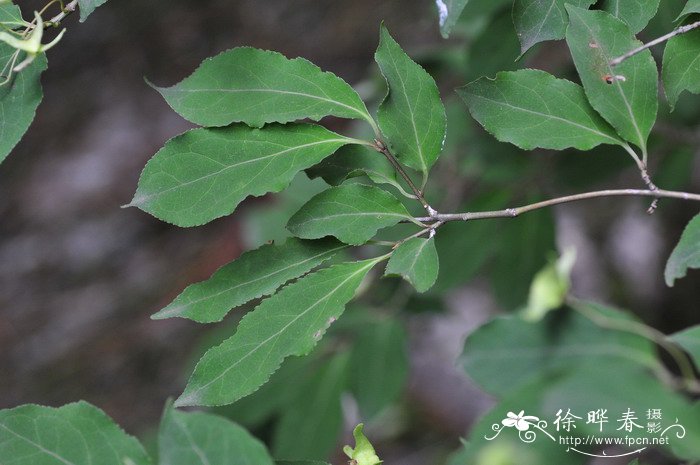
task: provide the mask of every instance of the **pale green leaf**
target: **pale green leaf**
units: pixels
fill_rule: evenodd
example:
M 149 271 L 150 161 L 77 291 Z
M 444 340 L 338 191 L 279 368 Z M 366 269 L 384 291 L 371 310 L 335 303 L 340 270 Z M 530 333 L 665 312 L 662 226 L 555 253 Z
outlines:
M 0 463 L 7 465 L 106 465 L 149 465 L 151 461 L 140 443 L 134 438 L 128 435 L 103 412 L 97 408 L 85 402 L 78 402 L 58 408 L 47 407 L 36 405 L 25 405 L 12 409 L 0 410 Z
M 295 236 L 307 239 L 315 239 L 327 236 L 333 236 L 348 244 L 357 245 L 363 244 L 373 237 L 379 229 L 395 225 L 403 220 L 411 220 L 411 216 L 403 205 L 393 196 L 380 188 L 358 184 L 346 184 L 330 188 L 315 196 L 306 204 L 289 220 L 287 227 Z
M 347 386 L 349 357 L 347 351 L 334 356 L 329 362 L 319 369 L 302 389 L 300 394 L 282 414 L 276 425 L 272 442 L 272 449 L 275 457 L 287 459 L 325 459 L 331 454 L 342 431 L 343 417 L 341 402 L 341 395 Z
M 557 261 L 549 264 L 535 276 L 531 285 L 527 305 L 521 313 L 524 319 L 532 321 L 539 321 L 549 312 L 559 308 L 564 304 L 571 285 L 570 276 L 576 257 L 575 249 L 567 249 Z
M 439 19 L 440 31 L 443 37 L 444 38 L 448 38 L 453 28 L 456 24 L 458 20 L 469 0 L 435 0 Z
M 359 331 L 353 343 L 350 374 L 350 387 L 364 418 L 371 419 L 398 399 L 404 390 L 407 381 L 409 368 L 408 351 L 408 337 L 404 328 L 400 322 L 392 319 L 364 324 Z
M 646 153 L 647 140 L 657 115 L 658 71 L 650 52 L 646 50 L 626 60 L 614 68 L 609 65 L 611 60 L 641 45 L 639 41 L 634 38 L 626 24 L 604 11 L 590 11 L 568 6 L 570 24 L 567 33 L 567 42 L 590 103 L 617 131 L 622 137 L 638 146 Z
M 151 317 L 155 320 L 175 317 L 187 318 L 202 323 L 220 322 L 230 310 L 251 300 L 262 296 L 271 294 L 280 286 L 292 279 L 299 277 L 335 255 L 339 251 L 346 247 L 334 240 L 307 241 L 291 238 L 281 245 L 265 245 L 258 249 L 247 252 L 237 259 L 221 268 L 208 280 L 188 286 L 173 302 Z
M 388 94 L 378 109 L 378 120 L 381 131 L 386 138 L 396 157 L 405 165 L 421 171 L 425 179 L 430 168 L 438 158 L 442 149 L 446 132 L 446 115 L 435 81 L 425 70 L 408 56 L 391 36 L 383 25 L 380 32 L 380 41 L 375 58 L 388 85 Z
M 700 0 L 689 0 L 681 13 L 677 19 L 677 21 L 684 19 L 688 15 L 696 13 L 700 13 Z
M 693 358 L 696 367 L 700 370 L 700 325 L 691 327 L 669 336 L 670 340 L 679 345 Z
M 537 43 L 550 40 L 556 40 L 564 38 L 568 21 L 566 9 L 567 4 L 583 8 L 587 8 L 597 0 L 515 0 L 513 7 L 513 20 L 521 45 L 521 53 L 524 53 Z
M 624 22 L 630 27 L 632 33 L 636 34 L 643 30 L 649 22 L 656 14 L 659 8 L 660 0 L 604 0 L 601 8 Z
M 28 129 L 35 116 L 36 110 L 43 97 L 40 79 L 42 73 L 47 67 L 47 61 L 44 54 L 39 54 L 29 66 L 20 72 L 13 74 L 9 81 L 0 87 L 0 112 L 3 116 L 0 120 L 0 162 L 2 162 L 17 144 Z M 4 43 L 0 42 L 0 66 L 4 66 L 11 59 L 16 50 Z M 24 53 L 21 53 L 16 63 L 20 63 L 23 59 Z M 5 76 L 1 76 L 0 80 L 4 80 Z
M 170 140 L 147 164 L 140 178 L 138 188 L 130 206 L 135 206 L 165 221 L 181 226 L 195 226 L 232 213 L 238 204 L 248 196 L 259 196 L 269 192 L 278 192 L 286 188 L 297 173 L 317 163 L 351 140 L 327 130 L 321 126 L 306 124 L 270 125 L 262 129 L 256 129 L 243 125 L 235 125 L 224 128 L 191 130 Z
M 545 148 L 559 150 L 572 147 L 582 150 L 588 150 L 600 144 L 622 144 L 615 132 L 595 111 L 590 105 L 581 87 L 569 81 L 557 78 L 543 71 L 527 69 L 513 72 L 500 72 L 495 79 L 482 78 L 459 89 L 458 93 L 464 100 L 474 118 L 500 141 L 509 142 L 523 149 Z
M 689 268 L 695 269 L 700 268 L 700 215 L 696 215 L 687 225 L 679 241 L 667 262 L 665 270 L 665 281 L 668 286 L 673 286 L 676 279 L 685 277 Z
M 19 7 L 11 2 L 6 3 L 0 3 L 0 23 L 9 23 L 10 28 L 14 30 L 14 27 L 24 23 Z M 3 67 L 4 65 L 4 59 L 3 61 Z
M 186 413 L 168 407 L 163 416 L 158 435 L 159 462 L 163 465 L 228 465 L 232 464 L 273 465 L 273 461 L 264 444 L 249 434 L 246 430 L 229 420 L 217 415 L 199 412 Z
M 384 156 L 363 146 L 357 145 L 348 145 L 341 148 L 335 153 L 315 166 L 305 171 L 312 178 L 320 177 L 327 183 L 336 186 L 353 177 L 365 175 L 375 183 L 392 185 L 405 196 L 412 198 L 412 194 L 407 193 L 397 180 L 396 170 Z
M 697 29 L 677 36 L 669 40 L 666 46 L 663 57 L 662 75 L 665 92 L 669 103 L 673 110 L 682 92 L 686 90 L 696 94 L 700 93 L 700 30 Z
M 343 450 L 348 457 L 357 465 L 378 465 L 382 462 L 377 455 L 373 446 L 363 432 L 363 424 L 357 425 L 353 431 L 353 436 L 355 440 L 355 448 L 345 445 Z
M 487 323 L 468 336 L 461 359 L 461 364 L 472 379 L 493 395 L 503 396 L 521 387 L 541 374 L 564 370 L 580 370 L 582 365 L 614 360 L 644 367 L 652 367 L 658 365 L 653 345 L 643 337 L 628 331 L 620 331 L 602 328 L 578 312 L 568 309 L 547 313 L 544 319 L 536 322 L 527 321 L 517 316 L 499 317 Z M 620 323 L 633 320 L 631 316 L 595 304 L 579 303 L 586 311 L 594 313 L 600 318 Z
M 439 267 L 439 262 L 434 239 L 418 238 L 412 238 L 402 243 L 394 251 L 386 267 L 385 276 L 401 276 L 406 280 L 419 292 L 424 292 L 431 288 L 437 279 Z
M 156 88 L 175 111 L 189 121 L 204 126 L 224 126 L 234 122 L 241 122 L 258 127 L 271 122 L 283 123 L 308 118 L 315 120 L 331 115 L 339 117 L 363 119 L 375 125 L 359 95 L 344 81 L 330 72 L 324 72 L 311 62 L 301 58 L 289 59 L 279 53 L 246 47 L 226 51 L 214 57 L 205 60 L 193 74 L 176 85 L 166 88 Z
M 107 0 L 78 0 L 79 7 L 80 11 L 80 22 L 84 22 L 90 14 L 92 14 L 97 7 L 101 6 L 107 2 Z
M 197 364 L 184 392 L 176 402 L 176 406 L 201 405 L 221 405 L 231 403 L 253 392 L 275 372 L 286 357 L 307 355 L 329 327 L 343 312 L 345 304 L 352 299 L 363 278 L 380 259 L 372 259 L 360 262 L 340 264 L 311 274 L 284 288 L 276 294 L 262 302 L 257 308 L 242 319 L 235 335 L 208 351 Z

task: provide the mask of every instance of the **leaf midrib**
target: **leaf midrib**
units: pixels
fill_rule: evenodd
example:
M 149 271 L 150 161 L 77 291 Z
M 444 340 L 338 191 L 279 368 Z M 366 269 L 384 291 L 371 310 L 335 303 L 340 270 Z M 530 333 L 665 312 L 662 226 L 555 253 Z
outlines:
M 506 102 L 501 102 L 479 95 L 472 93 L 472 96 L 488 101 L 495 104 L 504 106 L 513 109 L 540 116 L 545 118 L 549 118 L 566 123 L 579 128 L 584 129 L 594 134 L 604 137 L 613 141 L 618 145 L 621 141 L 609 135 L 582 124 L 553 115 L 539 112 L 525 108 L 516 106 Z
M 256 93 L 275 93 L 285 95 L 294 95 L 327 102 L 335 104 L 358 113 L 364 120 L 370 117 L 367 112 L 363 110 L 336 100 L 302 92 L 282 90 L 280 89 L 253 88 L 245 89 L 235 89 L 219 88 L 221 89 L 209 88 L 183 89 L 178 88 L 174 90 L 168 89 L 165 90 L 171 93 L 189 93 L 212 92 L 237 93 L 243 93 L 247 92 Z
M 157 192 L 150 194 L 141 196 L 130 203 L 129 206 L 140 206 L 153 199 L 195 183 L 205 180 L 211 177 L 217 176 L 231 169 L 244 165 L 257 162 L 282 155 L 289 152 L 319 145 L 339 143 L 351 143 L 349 139 L 344 138 L 342 139 L 329 139 L 312 143 L 291 147 L 284 150 L 256 158 L 242 161 L 208 174 Z M 202 154 L 192 152 L 192 154 L 203 156 L 207 156 Z

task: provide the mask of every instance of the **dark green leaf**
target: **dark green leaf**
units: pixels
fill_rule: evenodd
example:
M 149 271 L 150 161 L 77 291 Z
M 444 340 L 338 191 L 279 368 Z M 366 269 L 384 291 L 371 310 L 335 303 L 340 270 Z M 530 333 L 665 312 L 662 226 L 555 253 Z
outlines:
M 85 402 L 79 402 L 56 408 L 33 405 L 26 405 L 7 410 L 0 410 L 0 464 L 33 465 L 88 465 L 92 464 L 109 465 L 149 465 L 151 461 L 140 443 L 134 438 L 128 435 L 103 412 L 97 408 Z
M 431 288 L 437 279 L 438 275 L 439 263 L 434 239 L 418 238 L 412 238 L 402 244 L 394 250 L 386 268 L 385 276 L 401 276 L 410 283 L 419 292 L 424 292 Z
M 244 429 L 229 420 L 219 416 L 200 412 L 185 413 L 168 407 L 165 412 L 161 422 L 158 439 L 160 464 L 166 465 L 228 465 L 233 464 L 270 465 L 274 463 L 264 444 L 252 436 Z
M 265 245 L 258 249 L 247 252 L 237 259 L 221 268 L 208 280 L 188 286 L 172 303 L 154 315 L 152 319 L 162 319 L 174 317 L 188 318 L 201 323 L 219 322 L 230 310 L 251 300 L 272 293 L 280 286 L 292 279 L 299 277 L 330 258 L 336 253 L 346 247 L 334 240 L 306 241 L 291 238 L 281 245 Z
M 403 327 L 399 322 L 391 320 L 366 324 L 360 329 L 354 342 L 352 352 L 350 386 L 364 418 L 371 419 L 392 403 L 398 399 L 404 388 L 407 380 L 409 367 L 408 352 L 408 337 Z
M 587 8 L 595 2 L 595 0 L 515 0 L 513 8 L 513 19 L 517 33 L 521 43 L 521 53 L 524 53 L 537 43 L 550 40 L 556 40 L 564 38 L 568 21 L 567 14 L 565 9 L 567 4 L 583 8 Z
M 138 188 L 130 206 L 135 206 L 163 220 L 181 226 L 195 226 L 232 213 L 238 204 L 248 196 L 259 196 L 269 192 L 278 192 L 286 188 L 297 173 L 317 163 L 351 140 L 327 130 L 321 126 L 306 124 L 269 125 L 262 129 L 255 129 L 242 125 L 213 129 L 196 129 L 171 139 L 147 164 L 140 178 Z
M 574 83 L 555 77 L 543 71 L 527 69 L 514 72 L 500 72 L 495 79 L 482 78 L 457 90 L 468 106 L 473 117 L 500 141 L 509 142 L 523 149 L 545 148 L 559 150 L 572 147 L 582 150 L 588 150 L 600 144 L 622 144 L 613 130 L 590 106 L 582 88 Z
M 403 220 L 408 220 L 412 218 L 406 209 L 395 197 L 379 188 L 357 184 L 345 184 L 338 187 L 329 188 L 314 197 L 295 214 L 289 221 L 287 228 L 296 236 L 307 239 L 313 239 L 329 236 L 333 236 L 346 243 L 356 245 L 363 244 L 373 237 L 379 229 L 395 225 Z
M 700 215 L 696 215 L 689 223 L 686 227 L 677 246 L 674 249 L 666 265 L 665 272 L 665 281 L 668 286 L 673 286 L 675 280 L 681 278 L 685 277 L 689 268 L 700 268 Z
M 496 262 L 491 274 L 491 279 L 494 293 L 498 301 L 508 309 L 515 309 L 526 303 L 532 278 L 547 264 L 547 254 L 556 250 L 554 221 L 550 211 L 540 210 L 514 219 L 505 219 L 500 221 L 500 225 L 490 226 L 500 230 L 501 236 L 499 240 L 500 247 L 496 255 Z
M 462 365 L 471 378 L 493 395 L 502 396 L 514 391 L 544 373 L 552 373 L 559 370 L 582 370 L 581 366 L 589 364 L 593 366 L 601 360 L 615 360 L 652 368 L 657 365 L 653 344 L 636 334 L 602 328 L 575 311 L 565 309 L 546 314 L 544 319 L 537 322 L 529 322 L 518 316 L 499 317 L 481 327 L 467 338 L 461 360 Z M 631 320 L 630 316 L 594 304 L 580 303 L 584 310 L 595 314 L 601 319 L 623 322 Z
M 440 30 L 443 38 L 448 38 L 452 30 L 469 0 L 435 0 L 439 18 Z
M 44 54 L 40 54 L 29 66 L 20 72 L 13 74 L 10 80 L 0 87 L 0 112 L 3 116 L 0 120 L 0 162 L 2 162 L 17 144 L 28 129 L 35 116 L 36 110 L 43 97 L 40 79 L 42 73 L 47 67 L 47 61 Z M 0 41 L 0 62 L 3 66 L 10 61 L 16 49 Z M 23 59 L 23 52 L 16 62 L 20 63 Z M 3 75 L 0 80 L 5 80 Z
M 106 3 L 108 0 L 78 0 L 79 7 L 80 11 L 80 21 L 84 22 L 90 14 L 92 14 L 96 8 Z
M 342 431 L 342 421 L 341 394 L 346 388 L 349 358 L 348 353 L 342 353 L 337 355 L 316 373 L 302 389 L 299 396 L 282 415 L 276 425 L 272 447 L 275 457 L 290 459 L 325 459 L 332 452 Z
M 364 277 L 380 258 L 353 263 L 339 264 L 309 275 L 286 287 L 260 304 L 257 308 L 242 319 L 236 334 L 205 354 L 197 365 L 184 392 L 176 402 L 177 406 L 200 405 L 221 405 L 231 403 L 253 392 L 270 378 L 287 356 L 308 354 L 329 327 L 342 313 L 347 302 L 351 300 Z
M 669 40 L 664 51 L 663 59 L 662 74 L 665 92 L 669 103 L 673 110 L 681 93 L 686 90 L 696 94 L 700 93 L 700 30 L 697 29 L 677 36 Z
M 379 126 L 398 159 L 405 165 L 421 171 L 426 178 L 428 171 L 438 158 L 442 149 L 446 132 L 446 115 L 435 81 L 423 68 L 412 60 L 391 36 L 383 25 L 380 32 L 380 42 L 375 57 L 389 88 L 388 94 L 380 106 L 378 113 Z
M 622 137 L 638 146 L 645 154 L 648 136 L 656 119 L 658 103 L 657 99 L 658 75 L 656 65 L 650 52 L 646 50 L 626 60 L 614 68 L 609 65 L 611 60 L 641 45 L 639 41 L 634 38 L 626 24 L 604 11 L 590 11 L 568 6 L 570 24 L 567 33 L 567 41 L 587 96 L 591 104 L 617 131 Z
M 204 126 L 224 126 L 234 122 L 241 122 L 258 127 L 271 122 L 283 123 L 308 118 L 316 121 L 331 115 L 346 118 L 359 118 L 375 124 L 357 93 L 344 81 L 330 72 L 324 72 L 311 62 L 301 58 L 289 59 L 278 53 L 246 47 L 229 50 L 204 61 L 193 74 L 173 87 L 157 89 L 176 112 L 191 122 Z
M 602 9 L 603 9 L 619 19 L 627 23 L 633 33 L 636 34 L 645 28 L 648 23 L 656 14 L 659 8 L 660 0 L 603 0 Z

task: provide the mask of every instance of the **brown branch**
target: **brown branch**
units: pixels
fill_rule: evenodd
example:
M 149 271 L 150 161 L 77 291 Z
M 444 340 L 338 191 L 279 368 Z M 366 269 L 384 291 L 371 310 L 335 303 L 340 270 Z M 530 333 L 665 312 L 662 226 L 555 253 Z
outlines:
M 696 201 L 700 202 L 700 194 L 662 190 L 657 188 L 657 190 L 646 190 L 630 189 L 608 190 L 596 191 L 556 198 L 523 206 L 493 211 L 442 214 L 438 213 L 430 217 L 416 218 L 414 219 L 421 222 L 429 222 L 434 221 L 442 223 L 453 221 L 466 221 L 496 218 L 512 218 L 528 212 L 561 204 L 596 198 L 623 196 L 663 198 L 672 198 L 686 200 Z
M 649 48 L 666 41 L 674 37 L 691 31 L 700 27 L 700 21 L 682 26 L 669 33 L 626 53 L 610 61 L 610 65 L 614 67 L 618 65 L 627 59 Z

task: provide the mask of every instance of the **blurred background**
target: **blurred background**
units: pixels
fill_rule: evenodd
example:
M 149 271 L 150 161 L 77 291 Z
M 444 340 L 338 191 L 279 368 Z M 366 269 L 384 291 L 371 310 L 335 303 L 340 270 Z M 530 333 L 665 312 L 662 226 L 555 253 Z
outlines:
M 214 341 L 232 334 L 239 314 L 209 328 L 189 321 L 151 321 L 148 317 L 171 301 L 187 284 L 204 278 L 247 249 L 280 236 L 285 217 L 326 184 L 300 176 L 287 193 L 246 202 L 237 214 L 198 228 L 184 229 L 165 224 L 136 209 L 119 208 L 130 201 L 145 162 L 169 139 L 190 127 L 142 79 L 167 87 L 187 76 L 205 58 L 232 47 L 247 45 L 304 57 L 351 82 L 375 106 L 385 91 L 373 61 L 380 21 L 384 21 L 404 49 L 435 76 L 447 105 L 449 119 L 447 148 L 427 188 L 439 211 L 499 209 L 546 197 L 605 187 L 643 187 L 633 164 L 625 153 L 606 146 L 588 153 L 523 152 L 493 140 L 474 124 L 452 90 L 474 79 L 505 69 L 536 67 L 576 81 L 565 43 L 546 43 L 516 62 L 518 46 L 506 1 L 473 0 L 449 41 L 439 36 L 435 6 L 430 0 L 197 0 L 112 0 L 81 24 L 73 14 L 64 23 L 69 33 L 49 54 L 49 67 L 43 76 L 44 100 L 29 132 L 0 169 L 0 409 L 31 402 L 55 406 L 83 398 L 102 408 L 130 433 L 149 436 L 168 397 L 179 395 L 197 354 Z M 494 401 L 475 386 L 455 364 L 466 334 L 494 315 L 523 305 L 532 277 L 557 250 L 575 246 L 578 257 L 573 273 L 573 294 L 631 310 L 648 324 L 668 333 L 700 322 L 700 274 L 693 273 L 670 290 L 663 283 L 663 265 L 685 224 L 698 211 L 697 205 L 663 200 L 654 216 L 646 215 L 647 200 L 617 199 L 569 205 L 518 219 L 445 226 L 438 236 L 442 271 L 436 290 L 417 297 L 402 283 L 386 280 L 372 285 L 333 340 L 316 351 L 318 358 L 340 343 L 358 320 L 398 315 L 399 326 L 386 325 L 387 340 L 401 342 L 392 373 L 400 381 L 379 404 L 370 430 L 378 440 L 386 463 L 409 464 L 441 463 Z M 662 102 L 660 121 L 652 137 L 651 170 L 659 187 L 700 192 L 700 107 L 697 96 L 683 98 L 672 116 Z M 284 452 L 284 423 L 294 426 L 293 415 L 278 405 L 261 414 L 262 404 L 304 405 L 302 399 L 281 399 L 274 387 L 251 408 L 244 405 L 223 411 Z M 355 422 L 366 415 L 338 384 L 337 424 L 326 427 L 331 436 L 315 454 L 334 456 Z M 683 3 L 672 0 L 642 35 L 652 37 L 669 30 Z M 330 128 L 347 133 L 362 131 L 344 122 L 328 120 Z M 45 2 L 19 0 L 25 16 Z M 286 368 L 287 381 L 301 377 L 307 367 Z

